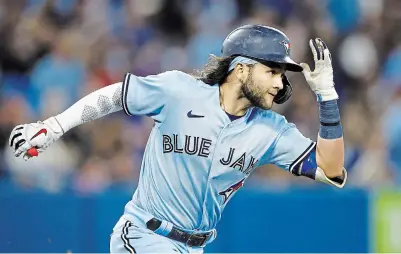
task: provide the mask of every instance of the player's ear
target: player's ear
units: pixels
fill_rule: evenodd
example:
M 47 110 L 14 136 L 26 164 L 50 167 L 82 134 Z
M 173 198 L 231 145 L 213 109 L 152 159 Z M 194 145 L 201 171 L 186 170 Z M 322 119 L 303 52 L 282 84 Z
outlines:
M 238 80 L 242 81 L 244 78 L 244 74 L 245 68 L 244 70 L 245 65 L 241 63 L 238 63 L 234 69 L 234 73 L 236 76 Z

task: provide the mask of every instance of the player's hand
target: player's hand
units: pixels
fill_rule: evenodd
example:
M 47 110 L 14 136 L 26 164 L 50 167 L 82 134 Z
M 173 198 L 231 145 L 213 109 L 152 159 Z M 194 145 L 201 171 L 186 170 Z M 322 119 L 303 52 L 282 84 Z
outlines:
M 34 147 L 37 151 L 39 153 L 43 152 L 49 145 L 58 139 L 63 135 L 63 131 L 55 118 L 52 117 L 42 122 L 32 123 L 20 125 L 16 126 L 12 131 L 9 140 L 9 144 L 12 148 L 16 157 L 19 157 L 22 153 L 24 160 L 29 160 L 32 156 L 27 151 Z
M 338 95 L 334 87 L 333 70 L 332 65 L 332 61 L 330 52 L 327 46 L 321 39 L 318 38 L 314 40 L 311 39 L 309 42 L 310 47 L 313 54 L 315 65 L 315 70 L 311 72 L 309 65 L 305 63 L 300 63 L 304 70 L 303 71 L 305 78 L 311 88 L 315 93 L 319 102 L 333 100 L 338 99 Z

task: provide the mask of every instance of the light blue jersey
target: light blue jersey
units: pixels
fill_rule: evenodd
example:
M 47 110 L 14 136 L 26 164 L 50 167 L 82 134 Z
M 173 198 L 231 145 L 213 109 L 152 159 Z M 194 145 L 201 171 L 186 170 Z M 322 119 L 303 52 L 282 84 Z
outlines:
M 232 121 L 220 106 L 218 85 L 210 86 L 181 71 L 170 71 L 159 74 L 143 77 L 127 74 L 123 84 L 123 108 L 128 115 L 145 115 L 154 119 L 155 123 L 147 144 L 143 159 L 138 187 L 131 201 L 126 205 L 124 217 L 137 222 L 142 215 L 149 220 L 152 216 L 167 221 L 187 231 L 199 231 L 203 232 L 213 230 L 220 219 L 225 206 L 256 167 L 267 164 L 274 164 L 286 170 L 296 161 L 302 159 L 303 154 L 314 146 L 314 142 L 303 136 L 293 124 L 287 122 L 284 117 L 272 111 L 255 108 L 249 109 L 244 117 Z

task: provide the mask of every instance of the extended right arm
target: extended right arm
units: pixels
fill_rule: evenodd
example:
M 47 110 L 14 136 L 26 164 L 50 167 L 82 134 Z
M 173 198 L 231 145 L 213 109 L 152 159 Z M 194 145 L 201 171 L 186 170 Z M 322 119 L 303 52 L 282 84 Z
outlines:
M 72 128 L 82 124 L 93 120 L 98 119 L 108 114 L 116 112 L 122 110 L 122 81 L 105 87 L 95 91 L 81 99 L 59 115 L 55 116 L 55 118 L 59 124 L 62 129 L 64 133 Z
M 39 153 L 43 152 L 49 145 L 58 139 L 66 132 L 72 128 L 87 122 L 95 120 L 112 113 L 122 110 L 128 115 L 148 116 L 154 119 L 158 123 L 164 122 L 169 102 L 173 100 L 172 95 L 177 94 L 179 84 L 187 84 L 181 80 L 187 76 L 187 75 L 177 71 L 170 71 L 151 76 L 141 77 L 128 73 L 121 82 L 110 85 L 95 91 L 81 99 L 63 112 L 42 122 L 19 125 L 14 128 L 10 136 L 9 143 L 13 150 L 16 157 L 24 153 L 24 159 L 28 159 L 27 151 L 31 148 L 36 148 Z
M 82 98 L 66 110 L 58 115 L 50 118 L 42 122 L 20 125 L 16 126 L 13 130 L 10 136 L 9 143 L 14 150 L 14 155 L 17 157 L 24 153 L 24 159 L 28 159 L 31 157 L 26 154 L 27 150 L 33 147 L 37 148 L 38 152 L 42 152 L 52 143 L 61 137 L 67 131 L 77 126 L 90 121 L 98 119 L 108 114 L 119 111 L 123 109 L 122 94 L 123 83 L 119 82 L 97 90 Z

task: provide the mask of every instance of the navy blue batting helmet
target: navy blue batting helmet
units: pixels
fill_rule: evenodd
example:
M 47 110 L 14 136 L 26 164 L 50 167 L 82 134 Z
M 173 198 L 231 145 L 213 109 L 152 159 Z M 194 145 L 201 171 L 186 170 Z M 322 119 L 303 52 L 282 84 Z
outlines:
M 250 58 L 268 66 L 272 63 L 282 65 L 288 71 L 300 72 L 304 69 L 290 58 L 291 45 L 288 37 L 284 33 L 277 29 L 271 27 L 259 25 L 245 25 L 237 28 L 230 33 L 225 39 L 223 43 L 221 52 L 223 57 L 236 56 L 242 56 Z M 279 91 L 274 100 L 276 103 L 281 104 L 288 100 L 292 93 L 292 87 L 289 81 L 285 75 L 283 75 L 283 89 Z

